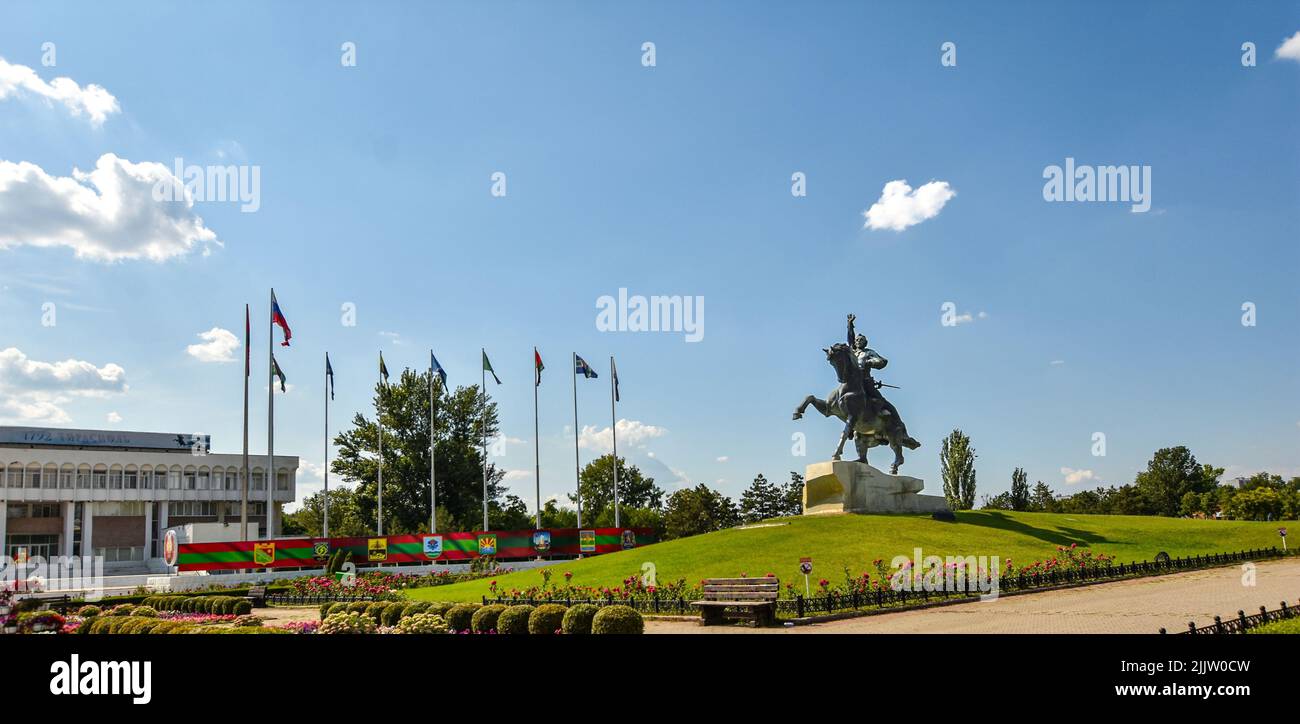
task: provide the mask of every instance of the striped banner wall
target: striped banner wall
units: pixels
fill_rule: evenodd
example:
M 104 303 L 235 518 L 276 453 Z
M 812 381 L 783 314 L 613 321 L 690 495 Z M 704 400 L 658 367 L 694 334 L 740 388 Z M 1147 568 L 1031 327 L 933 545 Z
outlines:
M 614 552 L 655 542 L 651 529 L 603 528 L 581 529 L 566 529 L 475 532 L 361 537 L 276 539 L 272 541 L 250 541 L 179 544 L 176 567 L 180 571 L 267 568 L 321 567 L 339 548 L 348 549 L 351 562 L 359 566 L 434 561 L 468 561 L 481 556 L 493 556 L 499 559 L 524 559 L 536 557 L 590 555 Z

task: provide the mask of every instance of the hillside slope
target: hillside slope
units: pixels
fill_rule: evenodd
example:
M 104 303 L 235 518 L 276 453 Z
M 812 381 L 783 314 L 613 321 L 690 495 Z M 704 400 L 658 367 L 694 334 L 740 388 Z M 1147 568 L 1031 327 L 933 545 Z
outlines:
M 924 555 L 999 556 L 1003 562 L 1009 557 L 1018 565 L 1052 557 L 1057 547 L 1075 544 L 1126 562 L 1153 558 L 1160 550 L 1178 556 L 1272 547 L 1279 544 L 1276 523 L 1194 520 L 1138 516 L 1114 516 L 972 511 L 957 514 L 958 523 L 943 523 L 924 516 L 880 515 L 844 515 L 777 519 L 746 528 L 731 529 L 581 560 L 561 561 L 550 567 L 553 583 L 563 583 L 563 572 L 573 572 L 572 584 L 616 587 L 629 576 L 640 575 L 644 564 L 652 563 L 660 584 L 681 579 L 693 584 L 706 577 L 774 574 L 783 581 L 802 581 L 798 566 L 801 555 L 814 558 L 813 580 L 843 581 L 845 565 L 856 575 L 875 571 L 871 561 L 911 555 L 918 546 Z M 474 601 L 489 593 L 488 579 L 409 591 L 410 598 L 425 600 Z M 541 584 L 543 576 L 535 569 L 497 576 L 498 590 L 521 589 Z

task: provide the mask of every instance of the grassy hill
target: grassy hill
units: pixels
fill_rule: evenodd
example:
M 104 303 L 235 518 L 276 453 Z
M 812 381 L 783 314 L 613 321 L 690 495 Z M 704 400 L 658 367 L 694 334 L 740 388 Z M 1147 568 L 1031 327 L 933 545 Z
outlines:
M 1126 561 L 1152 559 L 1160 550 L 1178 556 L 1272 547 L 1280 544 L 1276 523 L 1194 520 L 1151 517 L 974 511 L 957 513 L 958 523 L 937 522 L 926 516 L 882 515 L 842 515 L 777 519 L 743 529 L 731 529 L 580 560 L 554 563 L 552 583 L 562 583 L 565 570 L 573 573 L 573 585 L 616 586 L 629 576 L 640 573 L 642 563 L 653 562 L 660 583 L 684 579 L 691 584 L 708 577 L 774 574 L 783 581 L 802 581 L 797 567 L 801 555 L 814 558 L 813 582 L 822 577 L 839 583 L 846 565 L 855 574 L 874 570 L 872 560 L 913 555 L 913 548 L 920 547 L 923 555 L 998 556 L 1022 565 L 1054 555 L 1057 547 L 1073 544 Z M 418 600 L 476 601 L 489 592 L 487 579 L 451 585 L 411 590 L 407 595 Z M 520 589 L 541 584 L 542 575 L 535 569 L 497 576 L 499 590 Z

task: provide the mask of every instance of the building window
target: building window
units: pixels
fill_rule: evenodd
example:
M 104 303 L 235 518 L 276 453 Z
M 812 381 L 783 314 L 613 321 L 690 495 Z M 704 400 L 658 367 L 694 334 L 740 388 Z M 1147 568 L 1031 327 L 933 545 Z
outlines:
M 40 488 L 41 472 L 38 470 L 29 470 L 27 476 L 27 482 L 25 487 L 30 488 Z
M 142 545 L 134 547 L 117 547 L 95 548 L 94 555 L 102 557 L 105 563 L 140 561 L 144 561 Z
M 53 489 L 58 487 L 58 477 L 57 473 L 50 473 L 42 476 L 42 487 L 48 489 Z
M 139 482 L 139 477 L 137 471 L 126 471 L 124 474 L 124 485 L 125 489 L 137 489 Z
M 23 470 L 16 468 L 10 468 L 7 472 L 7 485 L 11 488 L 22 488 L 22 478 Z
M 77 487 L 80 489 L 89 489 L 90 487 L 91 477 L 89 472 L 77 472 Z
M 159 490 L 167 490 L 167 473 L 163 470 L 158 470 L 153 473 L 154 479 L 154 489 Z
M 120 471 L 113 471 L 109 473 L 109 485 L 110 489 L 119 490 L 123 489 L 123 473 Z
M 287 472 L 280 471 L 277 475 L 277 490 L 285 491 L 289 490 L 289 477 Z
M 75 485 L 75 472 L 71 471 L 60 472 L 59 478 L 60 484 L 60 488 L 65 489 L 72 489 Z
M 95 472 L 93 475 L 94 489 L 107 489 L 107 473 L 101 472 Z
M 170 471 L 167 478 L 169 490 L 181 490 L 181 471 Z

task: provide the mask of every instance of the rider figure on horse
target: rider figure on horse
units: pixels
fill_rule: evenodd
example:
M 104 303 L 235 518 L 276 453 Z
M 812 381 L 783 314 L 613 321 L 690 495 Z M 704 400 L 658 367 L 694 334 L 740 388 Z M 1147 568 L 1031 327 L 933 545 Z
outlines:
M 862 373 L 863 392 L 871 406 L 883 417 L 887 416 L 892 419 L 891 425 L 901 433 L 901 437 L 910 440 L 905 427 L 893 404 L 884 398 L 879 389 L 880 384 L 872 378 L 871 371 L 882 369 L 887 366 L 888 360 L 869 347 L 867 338 L 863 335 L 855 333 L 856 314 L 849 313 L 848 318 L 848 342 L 858 366 Z

